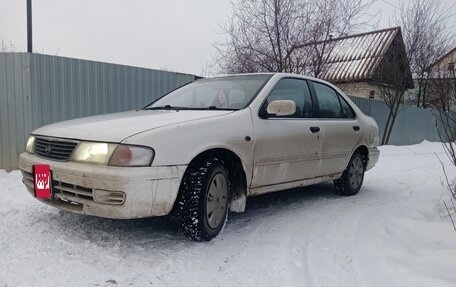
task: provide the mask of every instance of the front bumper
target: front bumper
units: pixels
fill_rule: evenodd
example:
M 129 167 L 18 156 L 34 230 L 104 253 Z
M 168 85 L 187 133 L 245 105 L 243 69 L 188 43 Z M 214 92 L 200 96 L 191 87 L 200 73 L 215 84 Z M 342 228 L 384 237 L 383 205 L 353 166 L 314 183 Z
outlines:
M 32 196 L 34 192 L 32 169 L 34 164 L 46 164 L 50 165 L 53 180 L 52 185 L 54 195 L 53 199 L 37 199 L 47 204 L 62 209 L 78 213 L 102 217 L 123 219 L 159 216 L 168 214 L 172 209 L 177 196 L 181 180 L 186 169 L 186 165 L 157 167 L 115 167 L 72 162 L 62 162 L 47 160 L 30 153 L 24 152 L 19 156 L 18 167 L 23 173 L 23 182 Z

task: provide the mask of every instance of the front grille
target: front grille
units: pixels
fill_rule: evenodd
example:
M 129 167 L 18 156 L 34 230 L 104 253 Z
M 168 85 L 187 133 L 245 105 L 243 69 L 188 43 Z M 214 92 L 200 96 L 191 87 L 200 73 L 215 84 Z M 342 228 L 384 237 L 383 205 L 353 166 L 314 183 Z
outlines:
M 33 174 L 25 171 L 23 170 L 21 170 L 23 177 L 23 182 L 26 186 L 29 191 L 33 192 L 34 186 Z
M 92 189 L 79 186 L 59 181 L 52 179 L 52 190 L 54 194 L 59 194 L 63 196 L 69 196 L 72 198 L 80 198 L 87 199 L 93 201 Z M 33 193 L 34 191 L 34 181 L 33 174 L 28 172 L 24 170 L 21 170 L 23 177 L 23 182 L 29 190 Z
M 93 196 L 92 189 L 80 186 L 67 183 L 60 181 L 52 180 L 53 186 L 53 190 L 54 194 L 56 194 L 60 193 L 63 197 L 68 196 L 71 198 L 80 198 L 89 200 L 93 201 Z
M 73 141 L 61 139 L 53 139 L 49 138 L 37 137 L 35 140 L 35 153 L 40 156 L 46 158 L 63 161 L 68 161 L 77 143 L 76 141 Z

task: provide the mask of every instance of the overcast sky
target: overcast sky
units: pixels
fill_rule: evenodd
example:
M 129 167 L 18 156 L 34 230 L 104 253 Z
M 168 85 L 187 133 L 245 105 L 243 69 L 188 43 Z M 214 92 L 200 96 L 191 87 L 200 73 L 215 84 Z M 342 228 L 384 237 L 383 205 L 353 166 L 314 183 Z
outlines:
M 201 75 L 207 64 L 211 63 L 215 52 L 212 46 L 213 41 L 224 41 L 220 26 L 226 23 L 231 11 L 230 0 L 169 0 L 165 1 L 143 0 L 33 0 L 33 27 L 34 51 L 41 53 L 115 63 L 159 69 L 165 68 L 170 70 Z M 18 51 L 26 51 L 26 0 L 0 0 L 0 39 L 13 43 Z M 377 15 L 378 28 L 389 27 L 397 0 L 381 0 L 372 6 L 369 12 Z M 451 5 L 455 0 L 447 0 L 448 7 L 456 13 L 456 5 Z M 453 22 L 456 27 L 456 16 Z

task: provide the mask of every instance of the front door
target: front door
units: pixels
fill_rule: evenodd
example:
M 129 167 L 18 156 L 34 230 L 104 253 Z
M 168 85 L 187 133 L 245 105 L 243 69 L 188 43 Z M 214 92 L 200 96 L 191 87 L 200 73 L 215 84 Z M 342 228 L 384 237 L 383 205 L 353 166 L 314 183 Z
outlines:
M 251 187 L 253 188 L 296 181 L 315 177 L 318 173 L 319 165 L 320 137 L 318 129 L 318 119 L 313 118 L 313 110 L 309 87 L 306 80 L 293 78 L 284 78 L 279 81 L 267 98 L 261 109 L 266 109 L 268 103 L 274 100 L 293 100 L 296 104 L 296 113 L 290 116 L 270 116 L 266 118 L 260 118 L 257 114 L 253 114 L 253 118 L 255 134 L 254 165 L 253 177 Z

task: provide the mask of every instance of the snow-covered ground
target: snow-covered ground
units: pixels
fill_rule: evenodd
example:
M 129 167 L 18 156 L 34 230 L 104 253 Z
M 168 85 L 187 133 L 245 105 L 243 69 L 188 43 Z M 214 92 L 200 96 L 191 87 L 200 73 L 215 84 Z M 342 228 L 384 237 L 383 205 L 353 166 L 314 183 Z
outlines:
M 19 172 L 0 172 L 0 286 L 282 286 L 427 286 L 456 286 L 456 234 L 442 206 L 442 197 L 446 198 L 442 168 L 434 154 L 438 154 L 445 164 L 450 177 L 456 177 L 456 172 L 447 159 L 440 144 L 427 142 L 414 146 L 383 146 L 379 164 L 366 174 L 365 183 L 360 193 L 354 197 L 341 197 L 334 195 L 332 184 L 324 184 L 251 199 L 244 214 L 231 214 L 225 232 L 209 243 L 196 243 L 183 238 L 175 221 L 165 218 L 125 221 L 103 219 L 72 214 L 43 205 L 30 196 L 23 186 Z

